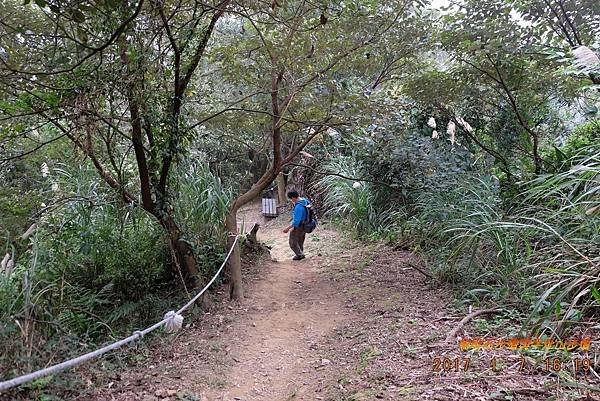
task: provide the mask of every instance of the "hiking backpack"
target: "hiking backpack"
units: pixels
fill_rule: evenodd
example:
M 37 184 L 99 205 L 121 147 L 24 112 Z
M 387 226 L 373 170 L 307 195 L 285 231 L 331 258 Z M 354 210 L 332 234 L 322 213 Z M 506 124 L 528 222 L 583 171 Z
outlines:
M 306 210 L 307 214 L 306 215 L 306 219 L 304 222 L 303 227 L 305 232 L 307 233 L 311 233 L 315 229 L 317 225 L 316 213 L 311 203 L 307 204 L 309 205 L 303 205 Z

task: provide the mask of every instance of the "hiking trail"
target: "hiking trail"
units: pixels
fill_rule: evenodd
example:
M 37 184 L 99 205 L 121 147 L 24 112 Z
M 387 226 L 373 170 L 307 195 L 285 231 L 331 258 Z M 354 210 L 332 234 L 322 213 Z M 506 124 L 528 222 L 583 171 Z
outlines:
M 216 290 L 214 310 L 191 322 L 186 318 L 185 329 L 174 335 L 165 337 L 147 349 L 140 362 L 128 370 L 115 372 L 95 389 L 91 398 L 98 401 L 157 401 L 161 400 L 214 401 L 276 401 L 299 400 L 357 401 L 366 400 L 487 400 L 489 392 L 499 389 L 544 387 L 544 377 L 533 379 L 518 372 L 497 374 L 487 368 L 485 358 L 471 362 L 474 373 L 456 372 L 432 373 L 432 360 L 436 357 L 463 357 L 456 344 L 438 345 L 463 316 L 452 316 L 445 303 L 452 297 L 445 291 L 431 286 L 430 279 L 410 267 L 415 255 L 383 245 L 356 243 L 325 224 L 307 236 L 305 247 L 307 259 L 292 262 L 287 236 L 281 231 L 289 221 L 288 215 L 265 223 L 254 206 L 245 210 L 245 222 L 258 221 L 261 225 L 257 238 L 272 247 L 271 254 L 245 265 L 246 299 L 240 304 L 229 302 L 226 287 Z M 527 395 L 514 399 L 533 400 L 538 395 L 532 390 L 530 399 Z

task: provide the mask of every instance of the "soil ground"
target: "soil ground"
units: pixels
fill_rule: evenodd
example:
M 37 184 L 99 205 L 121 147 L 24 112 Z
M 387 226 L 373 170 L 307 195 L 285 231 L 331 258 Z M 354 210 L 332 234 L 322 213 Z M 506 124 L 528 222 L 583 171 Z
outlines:
M 539 356 L 526 356 L 522 367 L 522 355 L 512 351 L 483 351 L 471 354 L 460 351 L 456 339 L 447 344 L 442 341 L 467 313 L 449 305 L 453 295 L 433 285 L 430 279 L 412 268 L 418 262 L 412 254 L 383 245 L 358 243 L 324 224 L 306 238 L 306 260 L 293 263 L 285 234 L 281 231 L 287 220 L 281 218 L 268 222 L 262 221 L 259 238 L 272 247 L 271 254 L 245 264 L 246 298 L 242 304 L 228 302 L 225 287 L 216 291 L 214 308 L 176 335 L 165 337 L 153 344 L 145 359 L 124 372 L 116 372 L 109 378 L 90 385 L 99 386 L 92 399 L 99 401 L 116 400 L 120 401 L 197 400 L 205 401 L 236 400 L 258 401 L 315 400 L 344 401 L 379 400 L 593 400 L 585 386 L 597 386 L 598 380 L 592 375 L 574 377 L 566 360 L 562 372 L 547 372 Z M 459 336 L 474 337 L 483 332 L 493 337 L 494 323 L 501 326 L 510 325 L 510 316 L 491 316 L 472 320 L 459 331 Z M 261 220 L 254 209 L 246 212 L 246 221 Z M 491 366 L 493 357 L 497 358 L 495 371 Z M 470 363 L 465 372 L 466 357 Z

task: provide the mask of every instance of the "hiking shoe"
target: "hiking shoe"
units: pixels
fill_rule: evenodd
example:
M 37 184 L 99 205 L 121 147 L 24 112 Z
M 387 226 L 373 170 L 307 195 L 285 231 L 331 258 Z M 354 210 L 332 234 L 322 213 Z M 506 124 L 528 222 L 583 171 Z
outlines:
M 299 261 L 297 260 L 301 260 L 305 258 L 305 255 L 297 255 L 293 257 L 292 260 Z

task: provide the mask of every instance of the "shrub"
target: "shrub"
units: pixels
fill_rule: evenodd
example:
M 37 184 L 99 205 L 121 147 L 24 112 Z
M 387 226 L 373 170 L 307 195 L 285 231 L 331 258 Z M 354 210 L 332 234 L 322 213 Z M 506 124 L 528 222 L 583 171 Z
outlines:
M 515 220 L 520 223 L 518 227 L 525 227 L 536 232 L 537 244 L 530 268 L 536 273 L 535 280 L 542 294 L 534 308 L 534 317 L 539 315 L 543 321 L 553 316 L 559 323 L 553 330 L 563 331 L 576 316 L 594 311 L 600 304 L 600 295 L 598 291 L 600 270 L 600 154 L 597 149 L 584 148 L 567 162 L 573 167 L 561 173 L 544 175 L 527 184 L 525 192 L 527 205 L 518 211 Z
M 124 205 L 110 190 L 106 191 L 98 184 L 94 170 L 86 166 L 57 165 L 49 175 L 59 189 L 46 193 L 48 208 L 38 220 L 38 230 L 20 250 L 17 265 L 10 276 L 0 273 L 0 355 L 0 366 L 11 367 L 11 372 L 1 371 L 4 377 L 41 367 L 52 357 L 66 358 L 110 337 L 119 337 L 154 322 L 181 300 L 171 288 L 180 286 L 180 278 L 171 276 L 170 269 L 164 268 L 172 260 L 163 229 L 139 207 Z M 178 190 L 181 213 L 176 216 L 189 241 L 194 245 L 201 270 L 210 274 L 222 260 L 224 243 L 223 221 L 230 195 L 221 185 L 219 180 L 204 166 L 191 164 L 179 175 Z
M 528 256 L 521 252 L 520 245 L 524 239 L 505 225 L 501 199 L 497 181 L 492 178 L 482 179 L 463 177 L 463 184 L 451 191 L 441 192 L 434 189 L 425 193 L 420 197 L 416 207 L 416 213 L 410 221 L 413 243 L 426 250 L 431 257 L 433 274 L 440 280 L 451 283 L 461 290 L 464 297 L 478 301 L 485 299 L 508 299 L 518 301 L 529 298 L 526 275 L 522 268 L 526 262 Z
M 584 154 L 588 156 L 593 156 L 600 148 L 598 144 L 600 143 L 600 119 L 593 119 L 574 128 L 562 145 L 551 150 L 546 150 L 544 157 L 548 163 L 554 167 L 554 171 L 565 171 L 572 167 L 572 162 L 574 162 Z
M 179 178 L 177 182 L 179 193 L 175 217 L 186 238 L 194 248 L 200 273 L 206 276 L 212 275 L 219 266 L 224 256 L 226 238 L 225 234 L 224 221 L 227 214 L 230 202 L 233 196 L 231 188 L 225 187 L 219 177 L 211 172 L 206 164 L 195 162 L 190 162 L 179 167 Z

